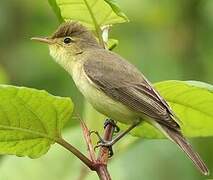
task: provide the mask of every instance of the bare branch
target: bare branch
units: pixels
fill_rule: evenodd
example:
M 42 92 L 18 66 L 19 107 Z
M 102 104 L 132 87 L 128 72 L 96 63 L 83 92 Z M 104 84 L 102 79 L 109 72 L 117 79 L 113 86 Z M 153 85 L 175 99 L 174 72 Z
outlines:
M 59 144 L 75 155 L 77 157 L 87 166 L 92 170 L 94 170 L 95 167 L 93 162 L 89 159 L 77 149 L 69 143 L 63 139 L 61 138 L 59 138 L 55 141 Z
M 91 161 L 95 162 L 96 160 L 96 158 L 94 150 L 90 136 L 90 134 L 89 130 L 86 125 L 82 120 L 81 122 L 81 129 L 82 127 L 84 137 L 86 142 L 90 157 Z

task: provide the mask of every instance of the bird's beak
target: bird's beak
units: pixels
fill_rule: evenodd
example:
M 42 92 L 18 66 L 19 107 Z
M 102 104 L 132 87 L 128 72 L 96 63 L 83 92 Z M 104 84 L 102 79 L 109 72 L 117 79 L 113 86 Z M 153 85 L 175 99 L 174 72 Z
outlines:
M 34 40 L 40 42 L 49 44 L 53 44 L 53 40 L 51 38 L 45 37 L 32 37 L 31 40 Z

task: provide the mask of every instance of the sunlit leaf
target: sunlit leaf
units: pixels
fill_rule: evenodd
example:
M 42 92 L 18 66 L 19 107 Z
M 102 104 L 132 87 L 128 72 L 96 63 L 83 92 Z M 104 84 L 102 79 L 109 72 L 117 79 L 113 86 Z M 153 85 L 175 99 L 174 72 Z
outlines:
M 60 9 L 57 5 L 56 1 L 54 0 L 48 0 L 49 3 L 56 15 L 59 21 L 59 22 L 63 22 L 64 21 L 61 15 L 61 13 Z
M 73 105 L 70 98 L 63 98 L 54 96 L 49 94 L 45 91 L 42 91 L 28 88 L 2 85 L 0 87 L 0 154 L 13 154 L 19 156 L 28 156 L 32 158 L 36 158 L 46 153 L 55 140 L 61 136 L 61 130 L 69 119 L 71 114 L 73 110 Z
M 65 21 L 72 20 L 80 21 L 83 24 L 90 28 L 95 29 L 96 29 L 96 25 L 100 27 L 111 24 L 120 23 L 128 21 L 128 19 L 126 16 L 120 9 L 115 2 L 116 1 L 108 0 L 49 0 L 49 2 L 53 8 L 56 13 L 58 17 L 62 17 Z
M 185 136 L 190 137 L 202 137 L 213 136 L 213 86 L 202 82 L 192 81 L 166 81 L 155 84 L 155 86 L 163 97 L 165 98 L 181 121 L 181 127 Z M 164 137 L 158 130 L 147 123 L 144 123 L 143 125 L 135 129 L 132 133 L 134 135 L 146 138 L 160 138 Z
M 80 170 L 82 166 L 82 162 L 68 151 L 64 150 L 63 148 L 56 144 L 56 145 L 52 147 L 46 155 L 38 159 L 34 160 L 27 158 L 20 158 L 13 156 L 8 156 L 4 158 L 1 162 L 0 167 L 0 179 L 16 180 L 30 179 L 31 180 L 47 180 L 49 179 L 54 180 L 58 180 L 58 179 L 62 180 L 77 179 L 80 175 L 81 171 Z M 66 139 L 70 139 L 72 142 L 72 144 L 86 154 L 86 146 L 83 140 L 82 131 L 79 127 L 73 127 L 63 133 L 63 135 Z M 62 163 L 56 163 L 60 161 Z M 51 171 L 51 173 L 47 172 Z

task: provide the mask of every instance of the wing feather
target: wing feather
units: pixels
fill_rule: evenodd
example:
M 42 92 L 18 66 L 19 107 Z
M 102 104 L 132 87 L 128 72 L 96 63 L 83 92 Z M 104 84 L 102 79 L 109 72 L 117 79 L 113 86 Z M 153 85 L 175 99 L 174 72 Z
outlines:
M 129 63 L 116 54 L 105 50 L 98 50 L 101 51 L 105 51 L 104 54 L 100 52 L 96 52 L 96 57 L 89 57 L 84 63 L 83 67 L 86 74 L 93 83 L 102 91 L 107 95 L 115 100 L 124 104 L 131 109 L 137 112 L 142 113 L 171 128 L 180 129 L 178 124 L 174 119 L 174 114 L 169 106 L 166 102 L 151 85 L 147 79 L 143 76 L 141 72 L 137 70 L 134 66 Z

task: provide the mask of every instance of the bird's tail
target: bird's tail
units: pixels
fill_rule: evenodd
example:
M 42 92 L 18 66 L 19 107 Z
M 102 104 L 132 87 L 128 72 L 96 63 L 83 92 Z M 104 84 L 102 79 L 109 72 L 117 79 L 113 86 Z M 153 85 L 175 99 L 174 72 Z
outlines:
M 176 130 L 175 130 L 164 125 L 160 125 L 162 129 L 169 138 L 180 147 L 180 149 L 186 153 L 188 157 L 192 160 L 195 165 L 200 171 L 201 173 L 205 175 L 209 175 L 209 171 L 207 167 L 201 158 L 198 153 L 193 151 L 192 147 L 183 136 L 180 131 Z

